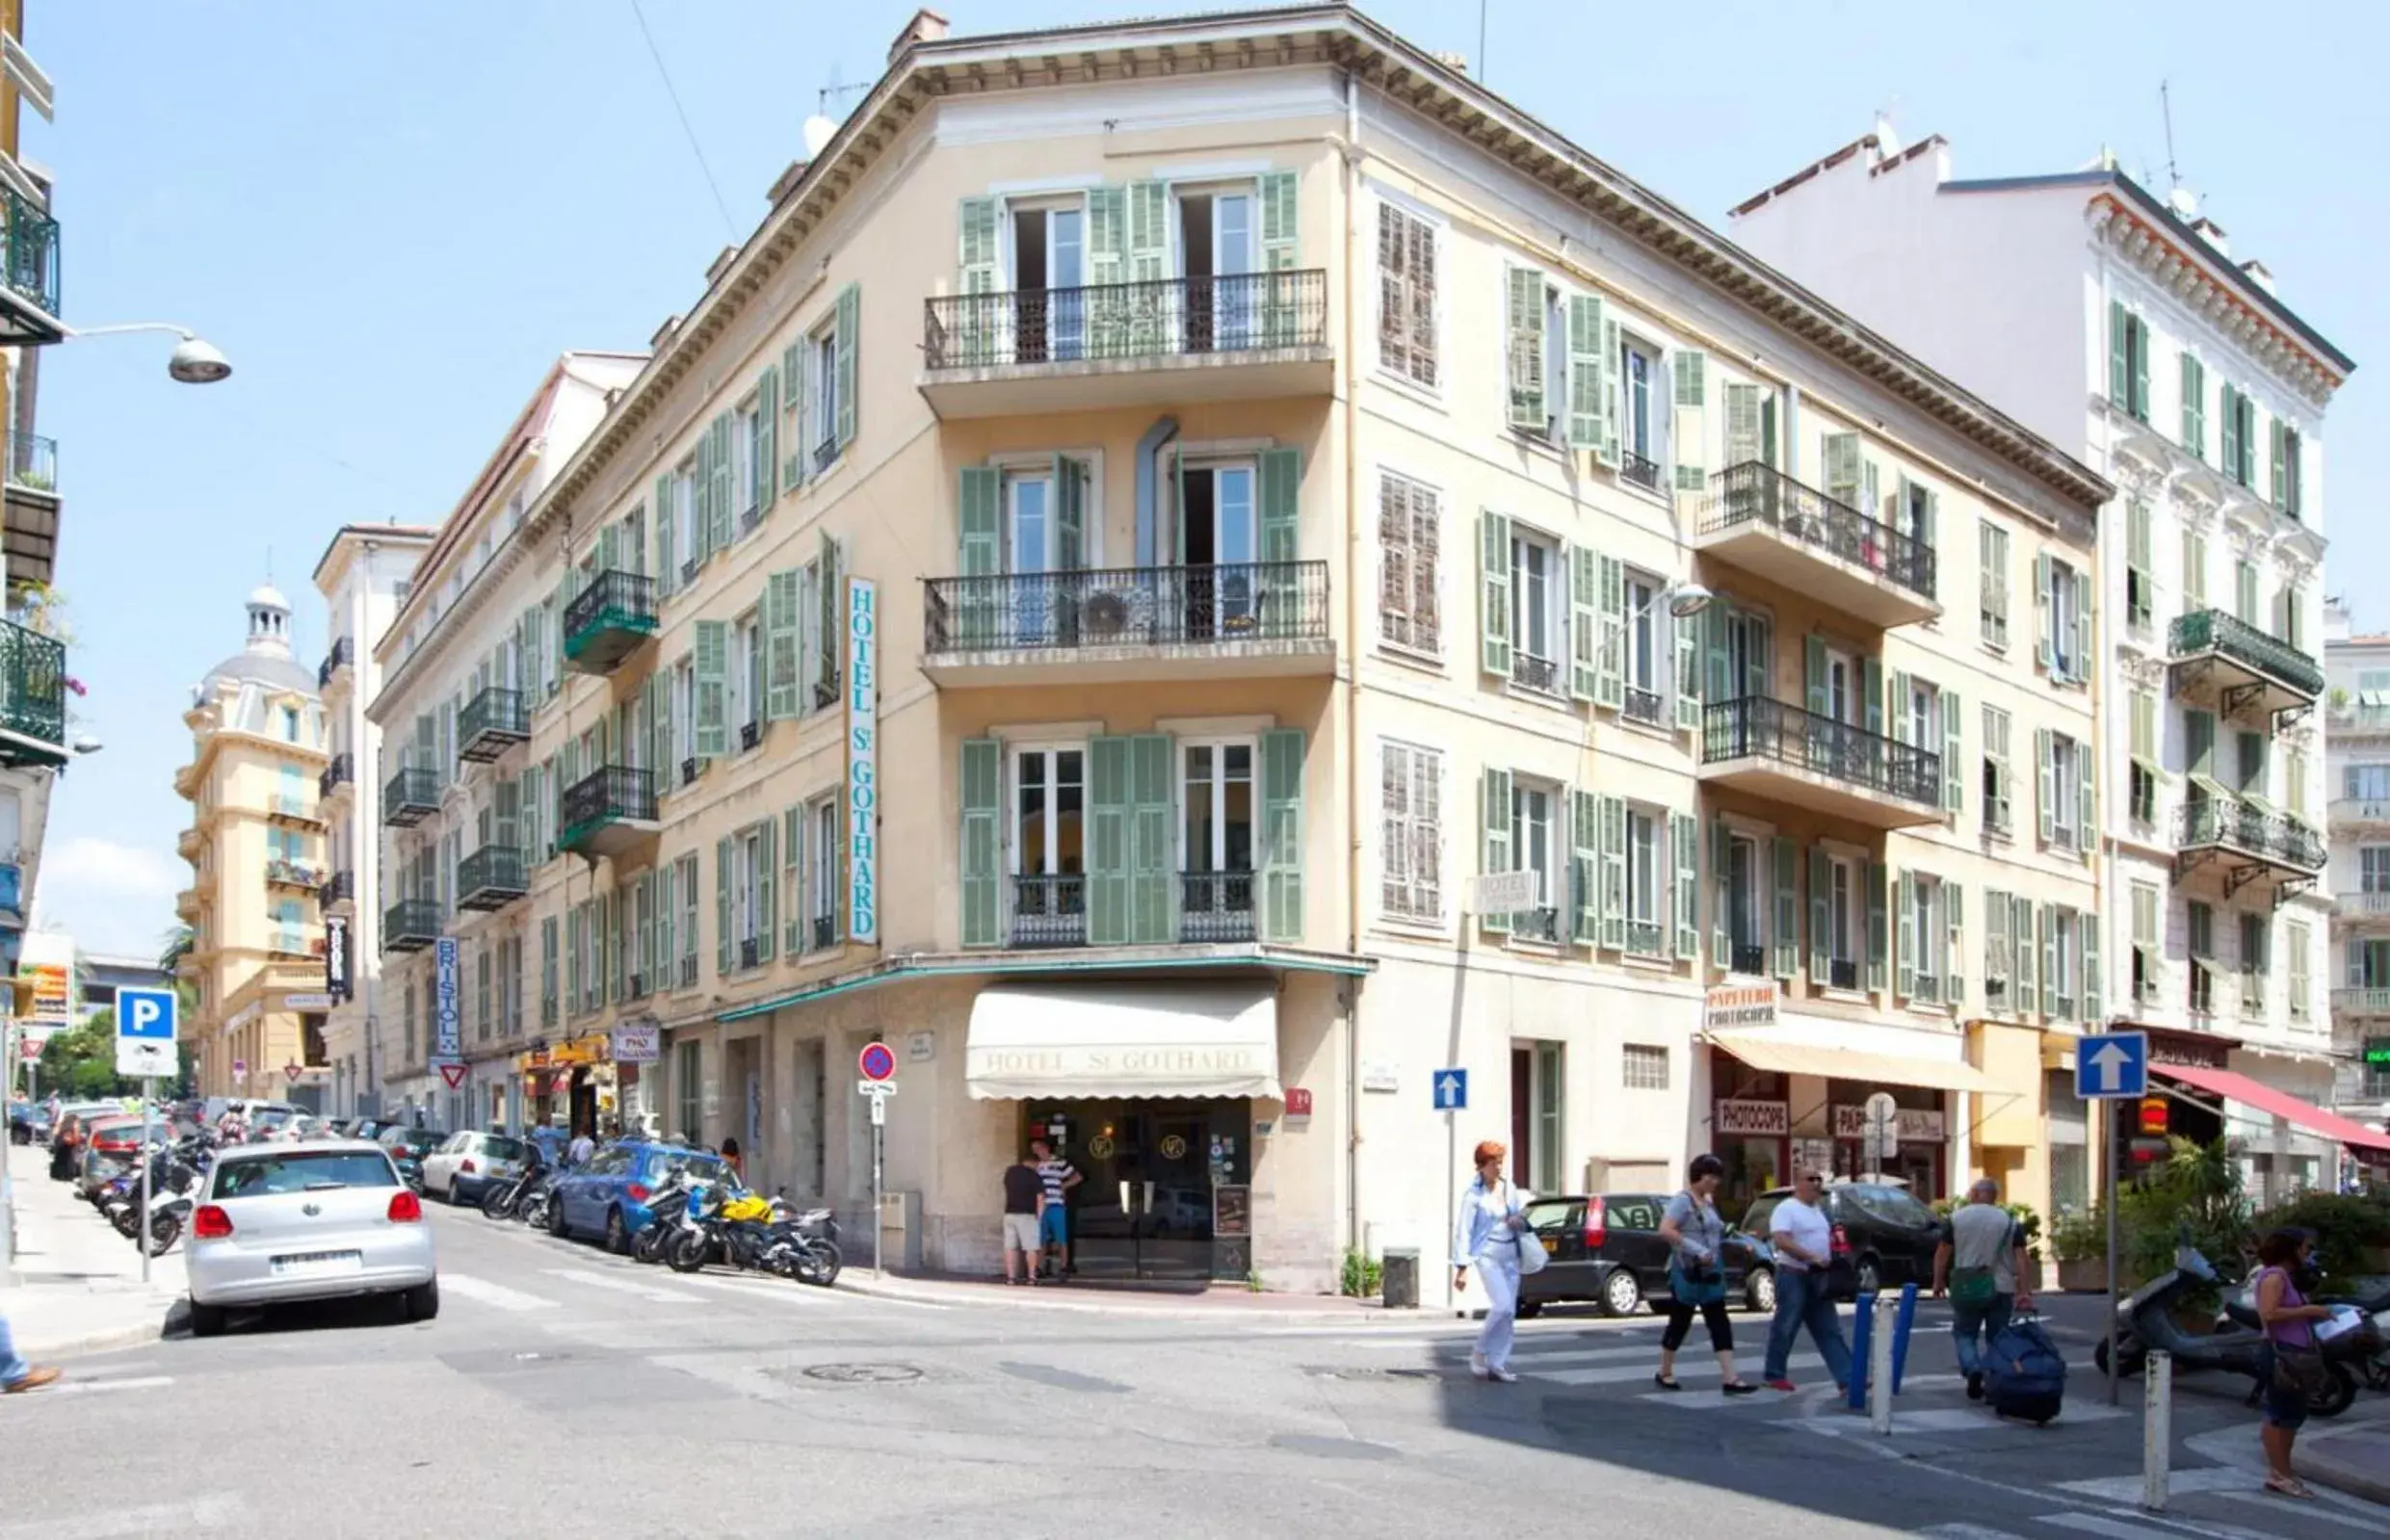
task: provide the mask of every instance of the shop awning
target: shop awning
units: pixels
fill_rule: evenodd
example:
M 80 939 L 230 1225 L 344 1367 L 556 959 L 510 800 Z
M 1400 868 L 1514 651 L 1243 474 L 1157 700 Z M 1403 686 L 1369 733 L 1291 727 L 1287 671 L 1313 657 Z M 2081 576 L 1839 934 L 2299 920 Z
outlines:
M 1268 979 L 1232 982 L 1137 982 L 1075 985 L 988 985 L 975 999 L 968 1028 L 965 1080 L 973 1099 L 1116 1096 L 1278 1098 L 1275 984 Z
M 1758 1032 L 1713 1031 L 1709 1040 L 1756 1070 L 1963 1092 L 2006 1094 L 2012 1089 L 1961 1060 L 1866 1053 L 1786 1039 Z
M 2390 1152 L 2390 1136 L 2342 1116 L 2305 1102 L 2246 1076 L 2223 1069 L 2152 1062 L 2150 1069 L 2171 1080 L 2255 1108 L 2303 1127 L 2325 1137 L 2351 1147 Z

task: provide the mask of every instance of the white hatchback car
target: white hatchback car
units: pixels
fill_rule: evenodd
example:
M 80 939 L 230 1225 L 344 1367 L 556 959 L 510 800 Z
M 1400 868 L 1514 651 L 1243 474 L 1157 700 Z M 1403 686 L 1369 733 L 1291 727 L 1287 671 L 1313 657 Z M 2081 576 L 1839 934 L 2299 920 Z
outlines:
M 438 1312 L 434 1243 L 417 1197 L 401 1180 L 386 1151 L 356 1139 L 232 1146 L 220 1154 L 192 1215 L 185 1257 L 195 1336 L 212 1336 L 223 1330 L 228 1311 L 312 1300 L 374 1294 L 401 1294 L 409 1319 L 431 1320 Z

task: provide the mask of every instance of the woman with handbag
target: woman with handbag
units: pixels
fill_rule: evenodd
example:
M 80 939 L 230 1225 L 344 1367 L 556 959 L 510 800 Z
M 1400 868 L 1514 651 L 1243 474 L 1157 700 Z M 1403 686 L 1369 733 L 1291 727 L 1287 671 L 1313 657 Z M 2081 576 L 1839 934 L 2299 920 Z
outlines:
M 1724 1170 L 1722 1160 L 1713 1154 L 1702 1154 L 1690 1162 L 1688 1187 L 1668 1203 L 1658 1232 L 1672 1246 L 1668 1318 L 1655 1383 L 1668 1392 L 1683 1388 L 1674 1375 L 1675 1354 L 1688 1336 L 1696 1311 L 1703 1318 L 1723 1377 L 1720 1389 L 1726 1396 L 1755 1395 L 1757 1387 L 1743 1380 L 1736 1370 L 1731 1323 L 1726 1313 L 1722 1251 L 1726 1227 L 1713 1201 Z
M 1471 1371 L 1479 1378 L 1508 1384 L 1518 1378 L 1508 1367 L 1513 1335 L 1521 1271 L 1539 1271 L 1545 1259 L 1540 1242 L 1528 1229 L 1523 1213 L 1527 1196 L 1500 1175 L 1508 1152 L 1505 1144 L 1489 1140 L 1479 1143 L 1472 1154 L 1477 1172 L 1461 1196 L 1453 1250 L 1456 1293 L 1466 1290 L 1468 1269 L 1474 1265 L 1486 1296 L 1485 1320 L 1470 1359 Z
M 2287 1497 L 2313 1500 L 2315 1493 L 2292 1472 L 2292 1452 L 2297 1431 L 2308 1416 L 2310 1397 L 2328 1384 L 2328 1374 L 2311 1323 L 2331 1318 L 2331 1308 L 2308 1303 L 2297 1284 L 2298 1273 L 2307 1266 L 2313 1243 L 2303 1231 L 2280 1228 L 2267 1235 L 2258 1246 L 2259 1271 L 2254 1275 L 2255 1300 L 2267 1341 L 2260 1358 L 2265 1411 L 2260 1439 L 2270 1467 L 2265 1488 Z

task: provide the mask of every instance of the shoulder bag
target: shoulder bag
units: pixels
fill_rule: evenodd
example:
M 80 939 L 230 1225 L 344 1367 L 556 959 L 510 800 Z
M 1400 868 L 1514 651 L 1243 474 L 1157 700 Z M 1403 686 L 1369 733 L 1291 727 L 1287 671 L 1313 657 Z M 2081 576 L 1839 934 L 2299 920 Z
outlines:
M 1715 1255 L 1706 1262 L 1689 1257 L 1681 1243 L 1671 1261 L 1668 1277 L 1671 1295 L 1677 1303 L 1695 1308 L 1723 1302 L 1724 1283 L 1720 1260 Z M 1691 1206 L 1690 1222 L 1698 1226 L 1704 1222 L 1705 1209 L 1689 1192 L 1683 1193 Z M 1719 1241 L 1722 1244 L 1723 1223 L 1719 1226 Z
M 1517 1253 L 1518 1270 L 1522 1277 L 1541 1272 L 1548 1264 L 1549 1256 L 1539 1238 L 1532 1228 L 1520 1228 L 1510 1231 Z M 1509 1205 L 1515 1200 L 1514 1191 L 1507 1183 L 1504 1188 L 1506 1219 L 1512 1211 Z
M 2308 1323 L 2310 1341 L 2304 1344 L 2288 1344 L 2273 1338 L 2269 1329 L 2268 1343 L 2272 1354 L 2272 1383 L 2274 1390 L 2281 1395 L 2298 1397 L 2302 1403 L 2310 1404 L 2329 1397 L 2335 1390 L 2334 1380 L 2321 1350 L 2314 1343 L 2313 1323 Z

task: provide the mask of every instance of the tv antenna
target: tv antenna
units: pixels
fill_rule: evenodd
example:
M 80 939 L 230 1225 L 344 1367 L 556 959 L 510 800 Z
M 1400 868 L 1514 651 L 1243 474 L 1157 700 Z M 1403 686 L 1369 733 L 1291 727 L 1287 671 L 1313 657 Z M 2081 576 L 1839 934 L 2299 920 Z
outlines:
M 2161 102 L 2167 150 L 2167 168 L 2170 191 L 2180 189 L 2181 183 L 2176 161 L 2171 122 L 2169 83 L 2162 78 L 2161 85 Z

